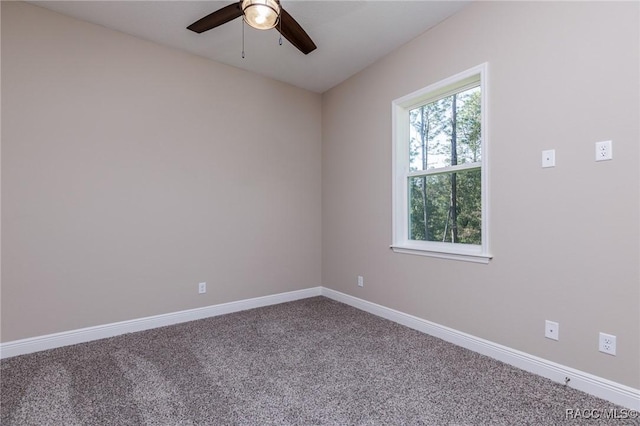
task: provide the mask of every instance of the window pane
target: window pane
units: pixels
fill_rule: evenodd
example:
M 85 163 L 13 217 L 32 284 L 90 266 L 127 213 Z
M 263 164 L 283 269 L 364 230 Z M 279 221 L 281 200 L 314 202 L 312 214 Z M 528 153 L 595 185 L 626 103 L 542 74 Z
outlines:
M 423 170 L 473 162 L 481 161 L 481 99 L 480 87 L 478 86 L 409 110 L 410 131 L 409 158 L 411 171 Z
M 457 172 L 409 178 L 409 240 L 435 241 L 471 244 L 481 244 L 481 171 L 479 168 Z

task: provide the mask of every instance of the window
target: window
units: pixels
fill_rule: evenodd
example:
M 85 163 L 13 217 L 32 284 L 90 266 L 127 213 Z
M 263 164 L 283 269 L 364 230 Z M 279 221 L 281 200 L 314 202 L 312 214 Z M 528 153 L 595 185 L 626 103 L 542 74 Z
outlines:
M 393 101 L 393 240 L 392 249 L 398 252 L 485 263 L 491 259 L 488 250 L 486 87 L 486 63 Z

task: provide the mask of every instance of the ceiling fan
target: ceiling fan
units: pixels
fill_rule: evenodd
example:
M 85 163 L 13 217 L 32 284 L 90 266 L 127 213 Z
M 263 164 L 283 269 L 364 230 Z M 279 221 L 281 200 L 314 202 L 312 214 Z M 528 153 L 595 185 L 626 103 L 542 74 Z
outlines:
M 256 29 L 265 30 L 275 28 L 292 44 L 305 55 L 316 49 L 316 45 L 293 17 L 282 8 L 279 0 L 241 0 L 237 2 L 224 7 L 204 17 L 190 25 L 186 28 L 197 33 L 205 32 L 242 16 L 246 23 Z

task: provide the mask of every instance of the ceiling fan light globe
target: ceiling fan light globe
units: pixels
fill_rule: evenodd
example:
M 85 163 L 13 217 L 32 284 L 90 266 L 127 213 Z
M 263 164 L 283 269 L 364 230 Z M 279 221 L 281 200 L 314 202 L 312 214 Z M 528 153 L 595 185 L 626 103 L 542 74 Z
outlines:
M 244 15 L 244 21 L 249 25 L 254 28 L 262 30 L 267 30 L 276 26 L 278 22 L 280 13 L 280 6 L 278 0 L 242 0 L 242 8 Z

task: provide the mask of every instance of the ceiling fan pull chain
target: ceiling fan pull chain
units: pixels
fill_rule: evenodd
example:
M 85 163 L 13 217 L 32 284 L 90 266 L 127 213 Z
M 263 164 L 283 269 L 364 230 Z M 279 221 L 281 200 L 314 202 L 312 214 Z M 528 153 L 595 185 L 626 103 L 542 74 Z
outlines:
M 280 16 L 279 20 L 278 25 L 279 23 L 279 34 L 280 32 L 279 39 L 279 44 L 281 47 L 283 43 L 282 38 L 282 20 Z
M 244 41 L 244 32 L 245 34 L 244 28 L 245 24 L 244 23 L 244 18 L 242 21 L 242 56 L 243 60 L 245 58 Z

